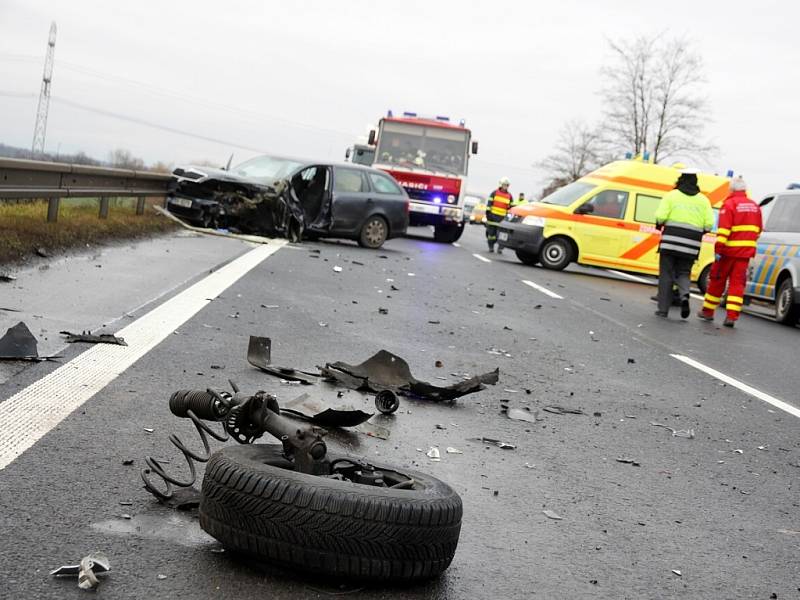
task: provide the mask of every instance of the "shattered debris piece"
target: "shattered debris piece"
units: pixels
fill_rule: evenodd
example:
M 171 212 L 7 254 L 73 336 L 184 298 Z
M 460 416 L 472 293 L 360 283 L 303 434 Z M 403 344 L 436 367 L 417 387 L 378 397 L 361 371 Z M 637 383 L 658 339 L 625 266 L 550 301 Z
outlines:
M 494 307 L 494 304 L 492 303 L 486 303 L 486 308 L 491 309 L 495 308 Z
M 167 579 L 167 576 L 163 574 L 158 574 L 157 577 L 158 580 L 163 580 Z
M 510 443 L 504 442 L 500 440 L 491 438 L 483 437 L 477 438 L 470 438 L 480 442 L 494 445 L 502 449 L 516 449 L 515 445 Z
M 309 373 L 300 371 L 293 368 L 276 366 L 270 364 L 271 358 L 271 339 L 266 337 L 256 336 L 250 336 L 249 340 L 247 356 L 248 363 L 257 368 L 271 375 L 286 381 L 291 381 L 298 382 L 303 385 L 312 385 L 312 381 L 300 375 L 314 375 Z
M 319 326 L 325 328 L 323 327 L 328 327 L 328 323 L 326 322 L 319 322 L 318 324 Z
M 85 342 L 86 343 L 102 343 L 119 345 L 124 346 L 128 346 L 124 339 L 125 338 L 115 336 L 112 334 L 93 334 L 87 331 L 77 334 L 66 331 L 60 331 L 60 334 L 65 336 L 67 343 Z
M 438 368 L 443 368 L 443 362 L 440 360 L 436 360 L 435 363 L 435 367 Z
M 122 461 L 122 465 L 127 466 L 133 465 L 134 464 L 134 460 L 132 459 L 125 459 Z
M 409 272 L 407 275 L 410 277 L 414 277 L 415 275 L 415 273 Z
M 463 451 L 453 447 L 447 447 L 445 451 L 449 454 L 463 454 Z
M 627 358 L 627 363 L 630 364 L 635 364 L 636 362 L 634 358 Z
M 680 570 L 674 569 L 671 572 L 676 575 L 680 577 L 681 575 L 682 577 L 682 573 Z
M 684 438 L 693 439 L 695 435 L 694 429 L 681 430 L 677 430 L 667 425 L 655 422 L 650 422 L 650 425 L 667 429 L 671 432 L 673 437 L 680 437 Z
M 641 464 L 633 459 L 627 458 L 617 458 L 616 461 L 620 463 L 626 464 L 630 464 L 637 467 L 641 466 Z
M 0 281 L 5 282 L 11 282 L 16 280 L 17 278 L 16 277 L 6 273 L 0 273 Z
M 49 252 L 44 248 L 40 247 L 35 250 L 36 254 L 41 257 L 45 258 L 49 258 L 50 256 Z
M 261 304 L 261 307 L 264 308 L 271 309 L 275 309 L 279 308 L 279 305 L 271 305 Z
M 357 426 L 353 429 L 368 436 L 384 440 L 388 440 L 390 436 L 390 431 L 386 428 L 367 421 Z
M 582 415 L 586 413 L 580 409 L 565 407 L 558 405 L 551 405 L 541 408 L 546 412 L 563 415 L 564 414 L 569 414 Z
M 531 469 L 535 468 L 536 465 L 531 463 L 525 462 L 524 465 L 525 468 Z
M 426 454 L 433 462 L 437 462 L 441 460 L 439 449 L 436 447 L 431 447 Z
M 562 517 L 553 511 L 549 509 L 546 509 L 542 511 L 544 515 L 553 520 L 563 520 L 563 517 Z
M 351 264 L 360 266 L 364 266 L 364 263 L 354 260 L 350 260 Z
M 388 308 L 380 307 L 378 309 L 378 313 L 381 314 L 385 315 L 389 313 L 389 312 Z
M 151 434 L 155 431 L 154 430 L 153 428 L 148 428 L 146 427 L 142 430 L 146 433 Z
M 50 575 L 58 577 L 65 576 L 78 576 L 78 588 L 86 590 L 95 588 L 100 583 L 96 575 L 107 574 L 110 570 L 110 564 L 108 559 L 104 554 L 95 553 L 87 556 L 83 557 L 78 565 L 65 565 L 51 571 Z
M 42 361 L 58 357 L 55 356 L 43 357 L 38 356 L 37 341 L 25 323 L 21 321 L 8 329 L 5 335 L 0 338 L 0 360 L 11 360 Z
M 337 265 L 333 267 L 333 271 L 338 273 L 341 272 L 342 272 L 342 267 Z
M 529 408 L 525 407 L 526 408 L 507 408 L 505 412 L 509 419 L 534 423 L 537 421 L 538 411 L 532 413 Z

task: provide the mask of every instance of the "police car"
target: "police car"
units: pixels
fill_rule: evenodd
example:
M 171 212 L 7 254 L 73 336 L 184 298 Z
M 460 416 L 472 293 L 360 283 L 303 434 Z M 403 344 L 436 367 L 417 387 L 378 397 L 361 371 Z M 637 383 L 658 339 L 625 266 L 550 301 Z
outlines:
M 746 301 L 754 300 L 768 304 L 774 307 L 775 318 L 778 322 L 790 325 L 795 325 L 800 317 L 800 191 L 791 190 L 766 197 L 761 202 L 764 229 L 758 241 L 756 254 L 749 266 L 745 297 Z

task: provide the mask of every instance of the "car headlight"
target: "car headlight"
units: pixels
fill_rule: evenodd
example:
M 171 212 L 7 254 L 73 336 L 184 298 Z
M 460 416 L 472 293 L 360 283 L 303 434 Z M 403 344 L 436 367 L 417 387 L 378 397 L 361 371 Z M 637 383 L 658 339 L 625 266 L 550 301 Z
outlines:
M 522 221 L 523 225 L 543 227 L 545 226 L 545 218 L 537 216 L 530 215 L 525 217 Z

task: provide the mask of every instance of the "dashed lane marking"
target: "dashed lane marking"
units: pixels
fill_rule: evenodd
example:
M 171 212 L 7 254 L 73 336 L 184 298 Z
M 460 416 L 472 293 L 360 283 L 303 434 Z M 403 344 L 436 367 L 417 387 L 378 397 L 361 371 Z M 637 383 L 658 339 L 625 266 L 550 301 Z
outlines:
M 759 399 L 800 419 L 800 409 L 783 401 L 778 399 L 736 379 L 718 371 L 684 355 L 669 354 L 674 358 L 719 380 Z
M 634 281 L 641 283 L 650 284 L 650 285 L 654 284 L 654 281 L 643 278 L 620 271 L 612 269 L 604 269 L 608 272 L 628 279 Z
M 475 256 L 474 257 L 484 262 L 488 263 L 492 262 L 491 260 L 480 255 L 476 253 L 475 253 L 471 255 Z
M 101 344 L 94 346 L 29 386 L 0 403 L 0 470 L 5 468 L 79 407 L 96 394 L 238 280 L 272 254 L 284 246 L 286 242 L 277 240 L 256 247 L 165 302 L 115 334 L 126 339 L 127 346 Z
M 529 280 L 522 280 L 522 284 L 523 283 L 552 298 L 559 299 L 563 299 L 563 297 L 547 288 L 533 282 Z

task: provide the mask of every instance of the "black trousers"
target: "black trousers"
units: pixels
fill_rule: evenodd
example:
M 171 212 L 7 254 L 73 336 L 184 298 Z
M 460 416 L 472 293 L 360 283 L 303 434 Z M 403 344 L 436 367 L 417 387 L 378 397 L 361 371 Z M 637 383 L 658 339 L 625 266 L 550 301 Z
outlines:
M 677 286 L 681 301 L 688 300 L 690 292 L 690 276 L 692 267 L 696 259 L 683 254 L 665 252 L 661 252 L 659 263 L 658 308 L 659 312 L 668 312 L 673 300 L 673 284 Z

